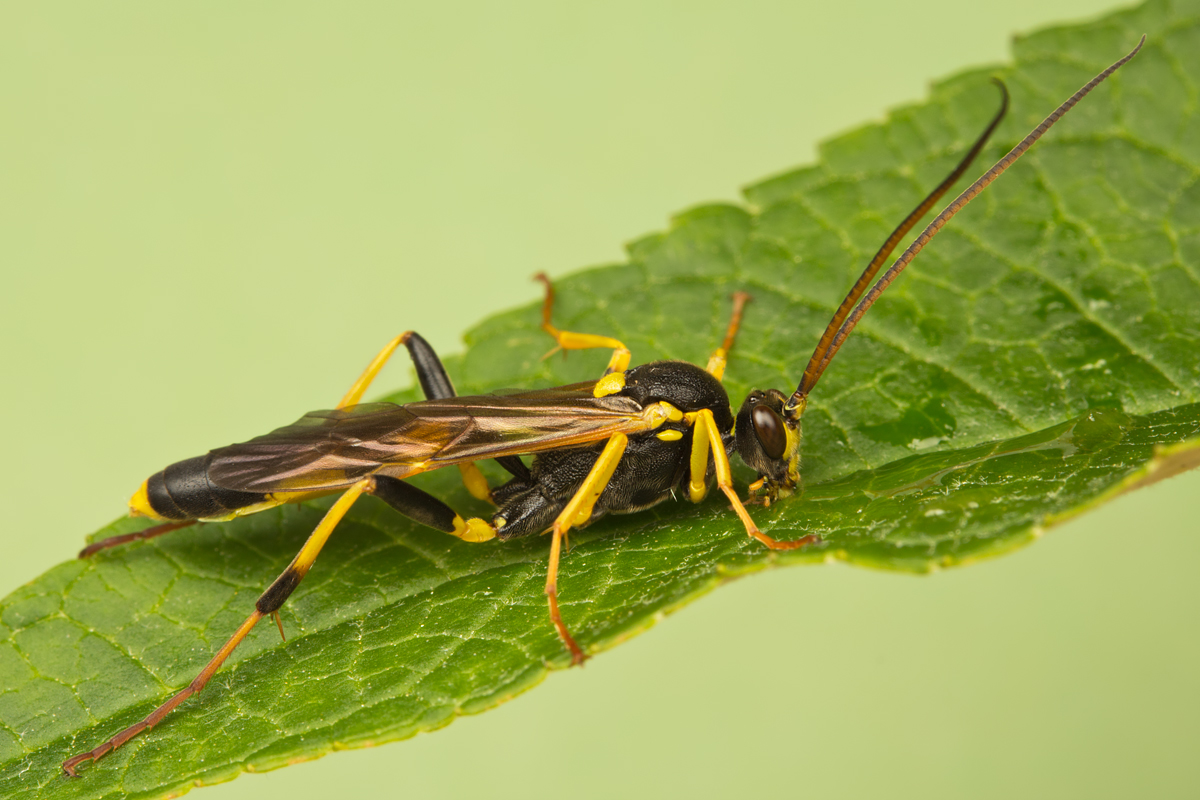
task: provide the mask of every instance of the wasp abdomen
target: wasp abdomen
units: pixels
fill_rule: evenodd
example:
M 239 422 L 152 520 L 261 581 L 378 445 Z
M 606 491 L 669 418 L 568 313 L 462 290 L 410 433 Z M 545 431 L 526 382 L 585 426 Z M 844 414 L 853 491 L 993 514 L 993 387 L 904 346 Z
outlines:
M 266 498 L 265 494 L 225 489 L 214 484 L 207 478 L 209 456 L 205 455 L 178 462 L 149 478 L 145 484 L 146 498 L 151 508 L 157 515 L 170 520 L 185 520 L 225 516 L 238 509 L 263 502 Z

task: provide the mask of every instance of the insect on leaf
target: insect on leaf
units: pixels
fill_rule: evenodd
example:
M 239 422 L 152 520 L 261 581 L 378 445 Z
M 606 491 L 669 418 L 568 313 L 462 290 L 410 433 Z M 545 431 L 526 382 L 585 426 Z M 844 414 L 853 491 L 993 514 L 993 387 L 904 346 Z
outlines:
M 868 314 L 812 397 L 804 420 L 803 493 L 753 515 L 777 539 L 820 533 L 820 549 L 776 554 L 748 539 L 724 502 L 666 504 L 646 513 L 609 519 L 575 535 L 559 579 L 564 616 L 584 647 L 598 653 L 736 575 L 785 564 L 832 560 L 917 573 L 1002 553 L 1028 543 L 1047 527 L 1130 488 L 1200 463 L 1200 112 L 1172 100 L 1200 83 L 1200 18 L 1153 3 L 1084 26 L 1049 30 L 1017 41 L 1014 65 L 1000 71 L 1012 91 L 1012 113 L 978 163 L 991 163 L 1070 93 L 1148 34 L 1140 57 L 1095 92 L 951 225 Z M 328 504 L 318 502 L 199 527 L 54 568 L 0 602 L 0 796 L 160 797 L 248 770 L 267 770 L 332 750 L 398 740 L 497 705 L 567 664 L 567 655 L 548 621 L 543 591 L 548 542 L 537 538 L 473 546 L 409 523 L 372 498 L 355 506 L 283 613 L 287 643 L 267 624 L 256 629 L 204 692 L 152 731 L 66 782 L 58 764 L 140 718 L 193 677 L 289 560 Z M 755 295 L 725 378 L 735 403 L 752 387 L 792 389 L 826 320 L 879 242 L 953 164 L 995 109 L 989 70 L 964 73 L 938 84 L 929 100 L 825 144 L 818 163 L 753 185 L 743 205 L 704 205 L 677 216 L 669 230 L 630 245 L 628 262 L 560 279 L 557 325 L 621 338 L 641 361 L 664 357 L 701 362 L 720 341 L 735 288 Z M 467 334 L 468 350 L 446 362 L 462 394 L 567 383 L 597 377 L 605 356 L 593 353 L 542 362 L 548 344 L 534 303 L 487 320 Z M 452 474 L 434 473 L 417 482 L 460 508 L 481 511 Z M 135 530 L 140 523 L 121 520 L 95 536 Z

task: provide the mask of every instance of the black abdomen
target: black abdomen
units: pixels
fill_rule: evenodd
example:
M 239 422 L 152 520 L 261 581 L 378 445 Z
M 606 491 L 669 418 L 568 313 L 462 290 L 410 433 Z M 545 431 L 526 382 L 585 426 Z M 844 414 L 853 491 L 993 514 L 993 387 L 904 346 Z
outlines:
M 151 476 L 146 483 L 147 500 L 154 511 L 166 519 L 183 520 L 225 516 L 238 509 L 263 502 L 268 496 L 264 494 L 239 491 L 222 488 L 211 483 L 207 477 L 209 455 L 189 459 L 170 465 L 164 470 Z

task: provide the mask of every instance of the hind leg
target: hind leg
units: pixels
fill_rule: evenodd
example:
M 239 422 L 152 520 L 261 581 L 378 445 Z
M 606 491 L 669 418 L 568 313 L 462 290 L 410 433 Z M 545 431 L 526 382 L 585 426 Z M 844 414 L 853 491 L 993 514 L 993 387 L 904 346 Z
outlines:
M 455 391 L 442 363 L 434 350 L 420 335 L 413 331 L 406 331 L 389 342 L 376 356 L 338 404 L 339 409 L 358 404 L 373 381 L 399 347 L 403 344 L 408 351 L 417 373 L 418 380 L 427 399 L 443 399 L 455 396 Z M 469 492 L 478 499 L 490 501 L 490 489 L 486 479 L 473 462 L 458 465 L 463 479 Z
M 370 492 L 403 515 L 421 524 L 449 534 L 468 542 L 484 542 L 496 537 L 496 530 L 491 523 L 479 518 L 464 519 L 444 502 L 418 488 L 398 479 L 377 474 L 373 479 L 374 483 Z
M 76 755 L 63 763 L 62 768 L 67 775 L 77 778 L 79 766 L 85 762 L 93 762 L 123 745 L 136 736 L 160 723 L 172 710 L 203 689 L 232 653 L 262 618 L 273 615 L 278 623 L 277 612 L 307 574 L 332 532 L 361 494 L 372 491 L 374 487 L 373 479 L 369 478 L 355 484 L 345 491 L 329 510 L 289 565 L 259 598 L 254 611 L 239 627 L 189 685 L 180 690 L 143 720 L 125 729 L 92 750 Z
M 154 538 L 165 533 L 196 524 L 195 520 L 177 522 L 170 522 L 154 526 L 132 533 L 108 537 L 88 545 L 77 555 L 81 559 L 87 558 L 102 550 L 130 542 Z
M 329 510 L 289 565 L 257 600 L 255 609 L 193 680 L 144 719 L 120 732 L 92 750 L 76 755 L 63 763 L 62 768 L 69 776 L 77 777 L 80 764 L 96 761 L 162 721 L 170 712 L 192 696 L 200 692 L 260 620 L 270 615 L 279 624 L 278 611 L 305 577 L 334 530 L 362 494 L 374 494 L 405 515 L 421 523 L 453 534 L 467 541 L 485 541 L 495 536 L 495 531 L 488 522 L 478 519 L 464 520 L 441 501 L 399 480 L 385 476 L 372 476 L 358 482 L 345 491 Z

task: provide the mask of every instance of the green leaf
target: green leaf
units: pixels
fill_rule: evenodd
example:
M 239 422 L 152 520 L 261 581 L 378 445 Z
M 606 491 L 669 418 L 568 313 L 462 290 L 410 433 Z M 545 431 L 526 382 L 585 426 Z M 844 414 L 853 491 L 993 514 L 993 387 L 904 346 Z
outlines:
M 722 501 L 674 504 L 603 522 L 575 536 L 560 577 L 564 615 L 585 648 L 601 652 L 734 576 L 776 565 L 835 559 L 889 569 L 925 571 L 1007 551 L 1027 543 L 1051 525 L 1127 490 L 1200 463 L 1200 111 L 1200 4 L 1153 3 L 1087 25 L 1049 30 L 1017 41 L 1015 66 L 1000 70 L 1012 91 L 1014 111 L 981 161 L 994 160 L 1069 93 L 1149 33 L 1143 54 L 1088 98 L 1021 162 L 953 223 L 867 316 L 811 399 L 805 419 L 804 494 L 753 514 L 777 538 L 821 533 L 825 547 L 773 554 L 748 539 Z M 155 729 L 68 781 L 58 773 L 61 761 L 135 722 L 194 676 L 310 533 L 327 502 L 274 510 L 226 524 L 207 525 L 57 567 L 5 598 L 0 610 L 0 796 L 159 797 L 254 770 L 414 735 L 508 700 L 568 661 L 548 621 L 542 589 L 547 551 L 545 539 L 470 545 L 410 524 L 371 498 L 358 503 L 282 614 L 291 639 L 282 644 L 272 626 L 259 626 L 205 691 Z M 819 163 L 748 188 L 746 206 L 704 206 L 677 217 L 670 231 L 631 244 L 628 262 L 560 280 L 556 320 L 563 328 L 617 335 L 642 359 L 675 358 L 703 362 L 724 332 L 731 290 L 747 287 L 754 295 L 726 379 L 735 403 L 750 386 L 791 388 L 832 309 L 881 238 L 950 167 L 993 111 L 992 70 L 976 70 L 939 83 L 928 103 L 896 110 L 885 124 L 857 130 L 824 145 Z M 606 357 L 595 352 L 541 361 L 549 345 L 532 305 L 488 320 L 469 333 L 467 353 L 447 361 L 461 392 L 553 384 L 596 377 Z M 464 510 L 483 511 L 448 472 L 417 481 Z M 139 527 L 125 519 L 96 534 L 105 536 Z

